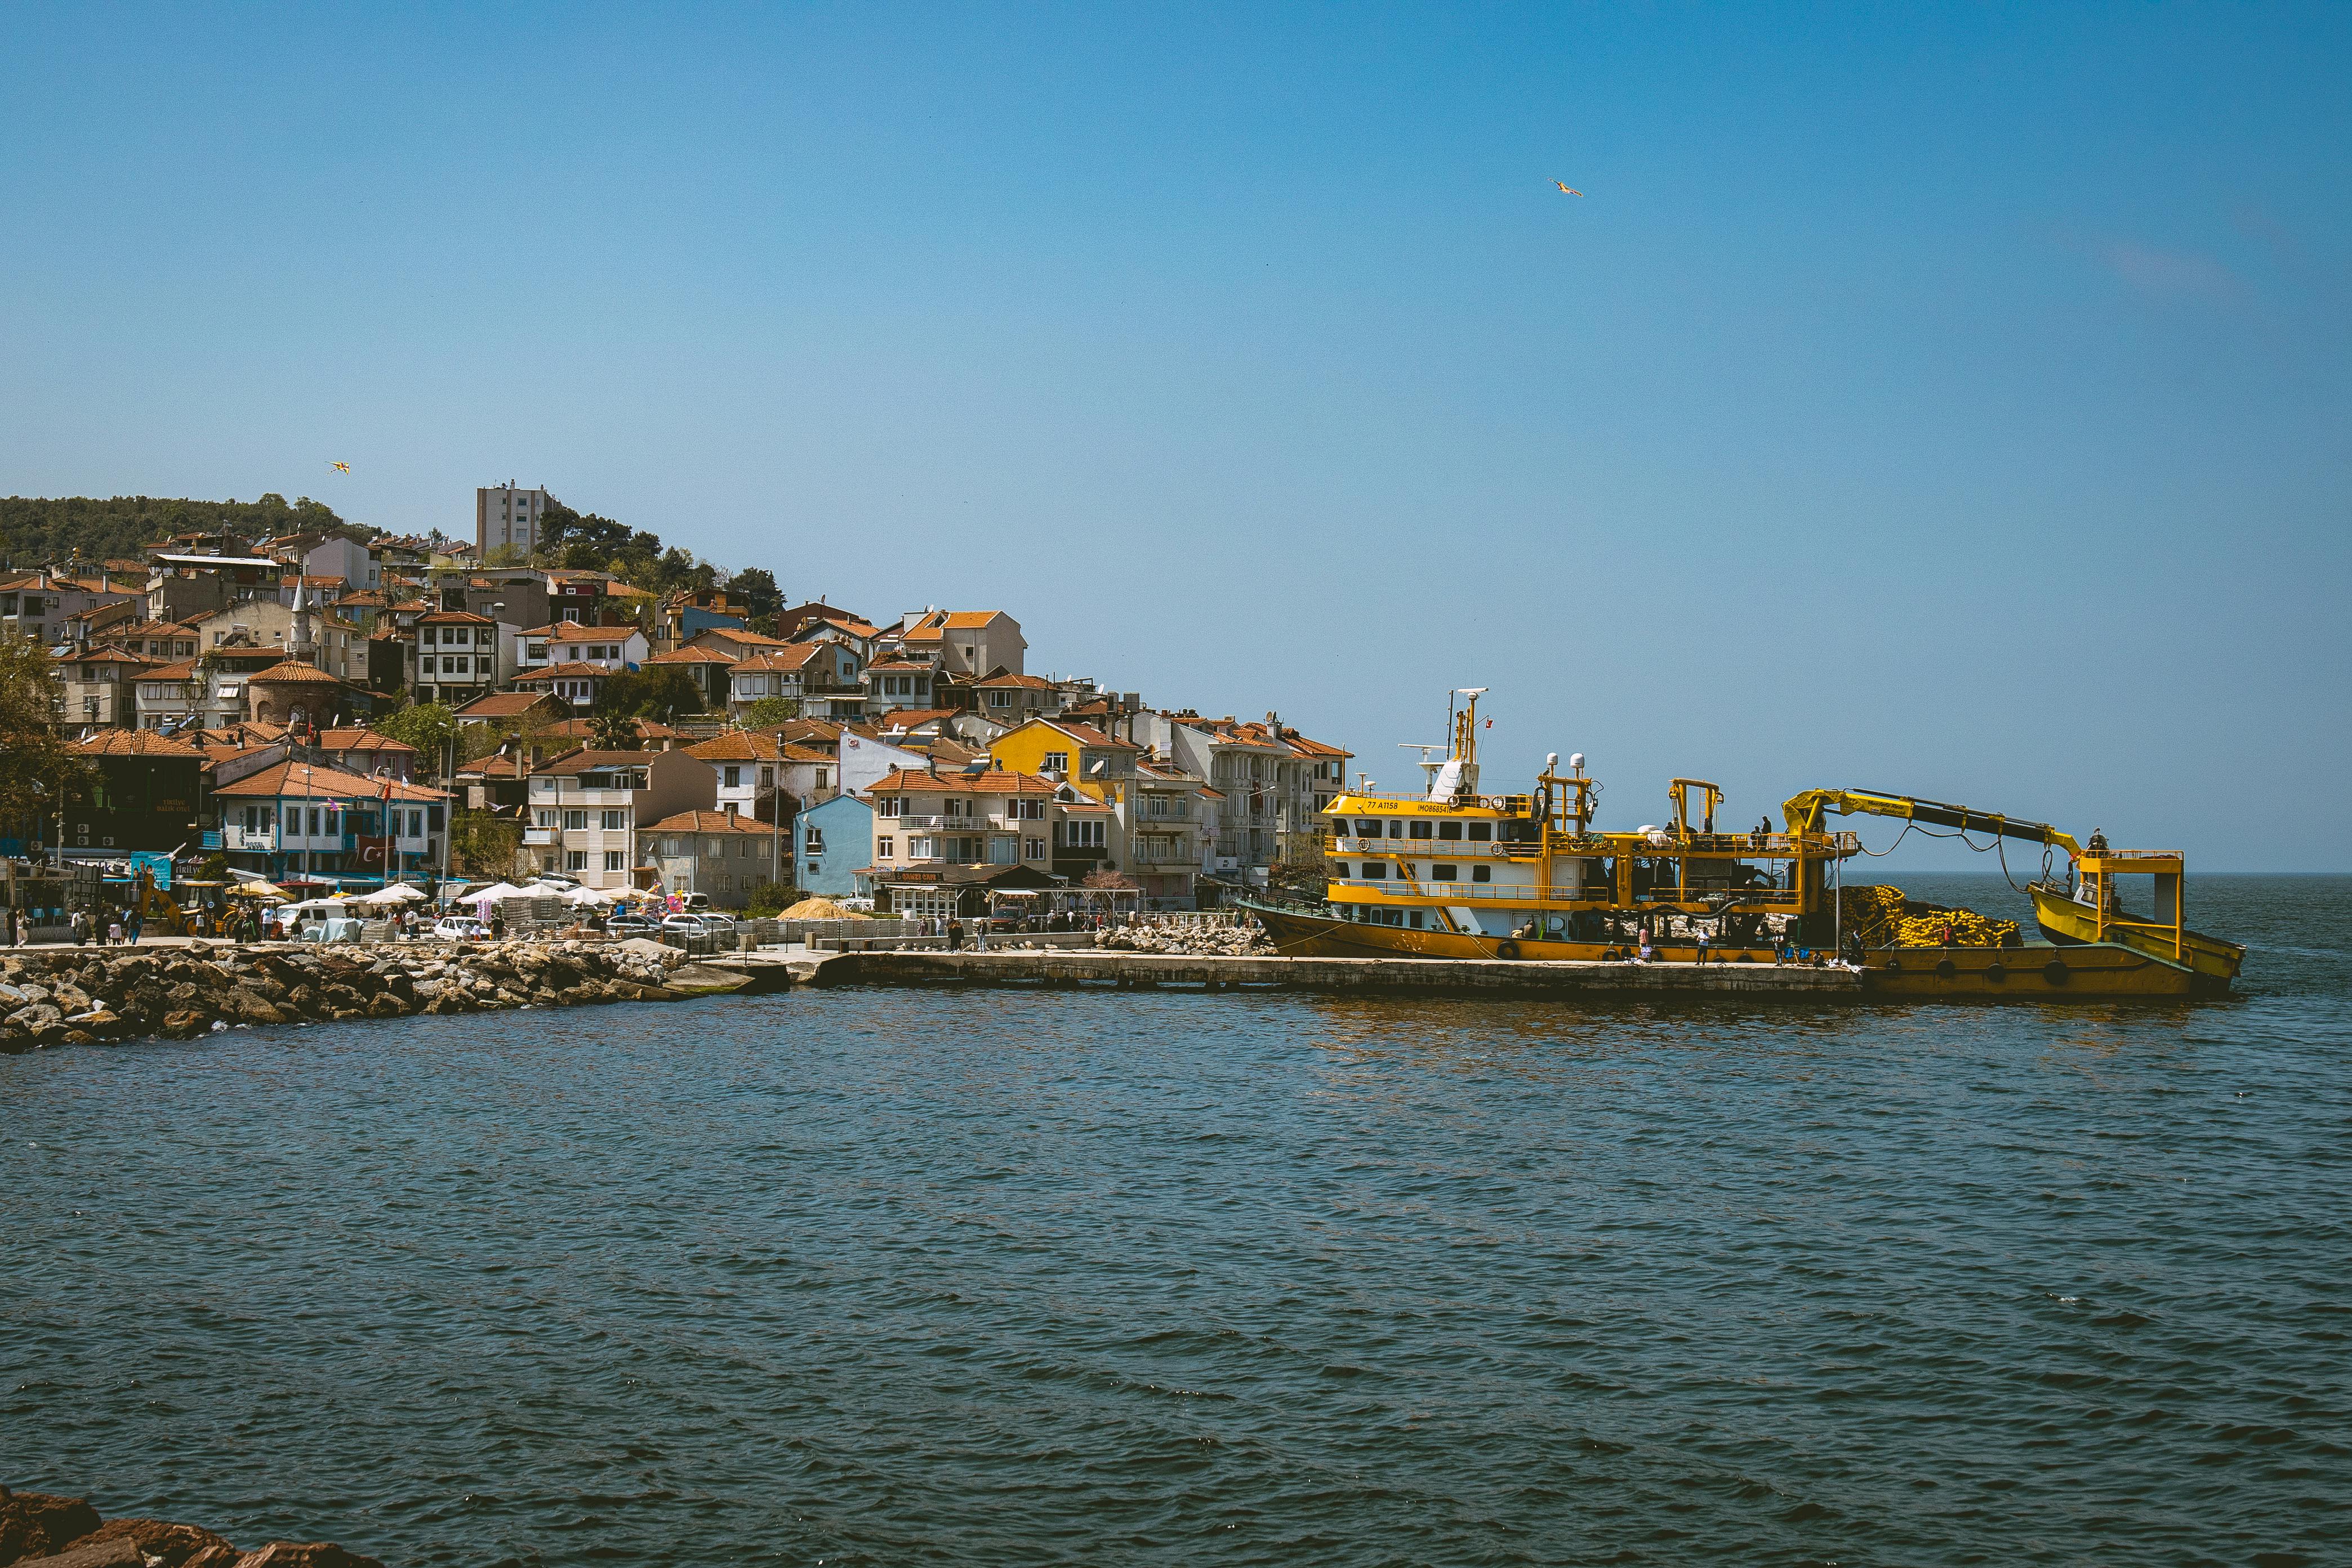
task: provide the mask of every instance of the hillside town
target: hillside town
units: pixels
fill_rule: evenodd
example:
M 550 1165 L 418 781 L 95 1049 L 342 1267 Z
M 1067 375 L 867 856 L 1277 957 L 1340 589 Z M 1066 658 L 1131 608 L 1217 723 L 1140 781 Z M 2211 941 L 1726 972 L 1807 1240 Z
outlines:
M 47 650 L 53 726 L 88 769 L 46 819 L 0 825 L 0 857 L 184 879 L 200 873 L 334 894 L 463 878 L 564 879 L 600 891 L 679 893 L 726 910 L 771 910 L 818 894 L 856 910 L 922 918 L 975 914 L 1002 900 L 1110 893 L 1139 910 L 1210 909 L 1292 864 L 1319 861 L 1317 814 L 1343 785 L 1351 753 L 1283 721 L 1158 706 L 1082 676 L 1032 672 L 1028 633 L 1003 608 L 957 605 L 863 614 L 820 597 L 788 606 L 764 572 L 654 588 L 547 547 L 547 519 L 565 510 L 545 490 L 508 484 L 477 490 L 471 537 L 400 536 L 350 523 L 253 539 L 219 527 L 150 541 L 136 558 L 66 561 L 0 573 L 0 636 Z

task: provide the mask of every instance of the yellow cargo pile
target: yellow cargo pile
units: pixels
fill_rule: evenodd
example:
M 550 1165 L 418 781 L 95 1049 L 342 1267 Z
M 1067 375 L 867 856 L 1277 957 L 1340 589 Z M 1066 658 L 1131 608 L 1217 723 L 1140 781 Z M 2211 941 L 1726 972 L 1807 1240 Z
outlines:
M 1846 929 L 1857 934 L 1864 947 L 1882 947 L 1900 944 L 1899 931 L 1906 905 L 1901 889 L 1884 886 L 1849 887 L 1843 889 L 1841 899 L 1843 921 Z
M 1949 924 L 1955 946 L 1998 947 L 2012 944 L 2021 928 L 2015 921 L 1990 919 L 1969 910 L 1948 908 L 1906 900 L 1899 889 L 1879 886 L 1846 887 L 1843 891 L 1843 921 L 1869 947 L 1926 947 L 1941 945 L 1943 927 Z
M 2008 945 L 2014 940 L 2020 928 L 2017 921 L 1989 919 L 1970 910 L 1957 909 L 1945 910 L 1930 908 L 1934 912 L 1904 918 L 1899 926 L 1895 946 L 1939 946 L 1942 930 L 1948 923 L 1950 928 L 1952 946 L 1997 947 Z

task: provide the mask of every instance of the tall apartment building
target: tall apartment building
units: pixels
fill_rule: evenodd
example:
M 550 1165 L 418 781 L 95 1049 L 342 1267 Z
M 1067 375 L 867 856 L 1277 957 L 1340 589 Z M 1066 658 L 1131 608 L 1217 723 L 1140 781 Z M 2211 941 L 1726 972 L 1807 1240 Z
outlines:
M 542 513 L 553 500 L 543 488 L 521 489 L 510 480 L 503 486 L 477 489 L 477 560 L 484 559 L 495 548 L 510 545 L 527 553 L 539 548 Z

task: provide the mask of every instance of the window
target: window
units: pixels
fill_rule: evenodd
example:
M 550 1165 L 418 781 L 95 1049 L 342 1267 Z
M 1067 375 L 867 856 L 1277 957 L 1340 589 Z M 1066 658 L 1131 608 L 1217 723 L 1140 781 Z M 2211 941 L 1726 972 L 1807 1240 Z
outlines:
M 489 675 L 492 671 L 492 659 L 488 656 L 477 656 L 475 663 L 478 673 L 486 676 Z
M 877 797 L 875 801 L 875 810 L 877 817 L 895 819 L 904 816 L 902 797 Z
M 568 831 L 584 831 L 587 826 L 587 812 L 583 809 L 570 809 L 563 812 L 563 826 Z
M 1460 840 L 1463 836 L 1463 824 L 1454 820 L 1444 820 L 1437 824 L 1437 838 L 1448 840 Z
M 436 645 L 437 638 L 437 628 L 429 626 L 422 628 L 422 640 L 425 645 L 429 646 Z
M 828 778 L 829 769 L 821 766 L 815 769 L 814 781 L 814 788 L 823 789 L 828 787 Z
M 341 829 L 341 824 L 340 808 L 331 808 L 327 811 L 325 820 L 325 832 L 328 837 L 340 837 Z
M 895 838 L 889 836 L 880 836 L 875 839 L 875 855 L 877 859 L 886 859 L 895 856 Z
M 1474 842 L 1489 842 L 1492 837 L 1492 824 L 1486 822 L 1473 822 L 1468 825 L 1468 839 Z
M 988 863 L 994 865 L 1010 865 L 1018 862 L 1019 841 L 1012 837 L 991 837 L 988 848 Z
M 1482 863 L 1472 866 L 1472 881 L 1481 883 L 1491 881 L 1491 867 Z
M 1458 879 L 1458 868 L 1449 864 L 1433 864 L 1430 868 L 1430 880 L 1450 881 Z
M 1005 707 L 1011 704 L 1013 693 L 1003 690 L 992 690 L 988 693 L 987 700 L 989 707 L 999 708 Z
M 616 808 L 604 809 L 602 816 L 602 828 L 605 831 L 617 831 L 625 829 L 625 809 Z
M 1362 878 L 1367 880 L 1384 880 L 1387 877 L 1387 868 L 1384 863 L 1373 862 L 1366 862 L 1362 868 Z
M 1329 867 L 1329 875 L 1334 878 L 1343 879 L 1347 879 L 1349 875 L 1347 862 L 1330 862 Z
M 740 789 L 741 783 L 741 769 L 740 765 L 729 764 L 724 767 L 723 787 L 730 789 Z
M 918 860 L 936 858 L 936 840 L 929 837 L 910 837 L 907 854 L 908 858 Z
M 1088 847 L 1098 848 L 1106 845 L 1105 824 L 1101 819 L 1089 820 L 1068 820 L 1060 825 L 1062 831 L 1062 842 L 1065 847 L 1081 848 Z
M 1360 820 L 1356 826 L 1359 836 L 1368 838 L 1376 838 L 1381 837 L 1381 824 L 1376 820 Z
M 773 788 L 773 770 L 772 766 L 762 765 L 760 771 L 760 788 L 765 789 Z
M 1044 859 L 1047 856 L 1047 841 L 1042 837 L 1029 837 L 1024 840 L 1024 858 L 1030 859 Z
M 544 641 L 527 644 L 526 658 L 528 661 L 538 662 L 546 660 L 548 654 L 548 646 Z
M 315 837 L 320 834 L 321 826 L 321 810 L 314 806 L 307 809 L 307 832 L 309 836 Z
M 1045 753 L 1042 771 L 1046 773 L 1066 773 L 1068 770 L 1068 755 L 1066 752 L 1056 751 Z
M 604 869 L 608 872 L 617 872 L 625 870 L 625 851 L 614 849 L 604 852 Z
M 565 861 L 565 868 L 570 871 L 584 871 L 587 868 L 587 858 L 586 852 L 582 850 L 566 851 Z
M 1404 824 L 1402 819 L 1390 819 L 1387 824 L 1387 836 L 1391 839 L 1403 837 L 1404 834 Z
M 825 845 L 823 831 L 820 827 L 812 824 L 805 828 L 805 853 L 812 855 L 821 855 L 824 852 Z
M 1008 819 L 1043 820 L 1045 815 L 1045 801 L 1011 799 L 1006 802 L 1005 816 Z
M 1409 837 L 1414 839 L 1430 839 L 1433 836 L 1433 825 L 1425 820 L 1415 820 L 1410 824 Z
M 553 828 L 557 823 L 557 813 L 551 808 L 539 808 L 536 815 L 536 826 L 544 828 Z

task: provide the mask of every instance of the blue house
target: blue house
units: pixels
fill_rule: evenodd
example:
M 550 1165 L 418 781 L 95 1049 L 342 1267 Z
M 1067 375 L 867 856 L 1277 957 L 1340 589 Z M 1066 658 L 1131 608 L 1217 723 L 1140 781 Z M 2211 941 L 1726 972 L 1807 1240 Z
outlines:
M 797 814 L 793 826 L 793 879 L 802 891 L 843 899 L 858 893 L 852 872 L 873 866 L 874 815 L 871 804 L 856 795 L 843 794 Z

